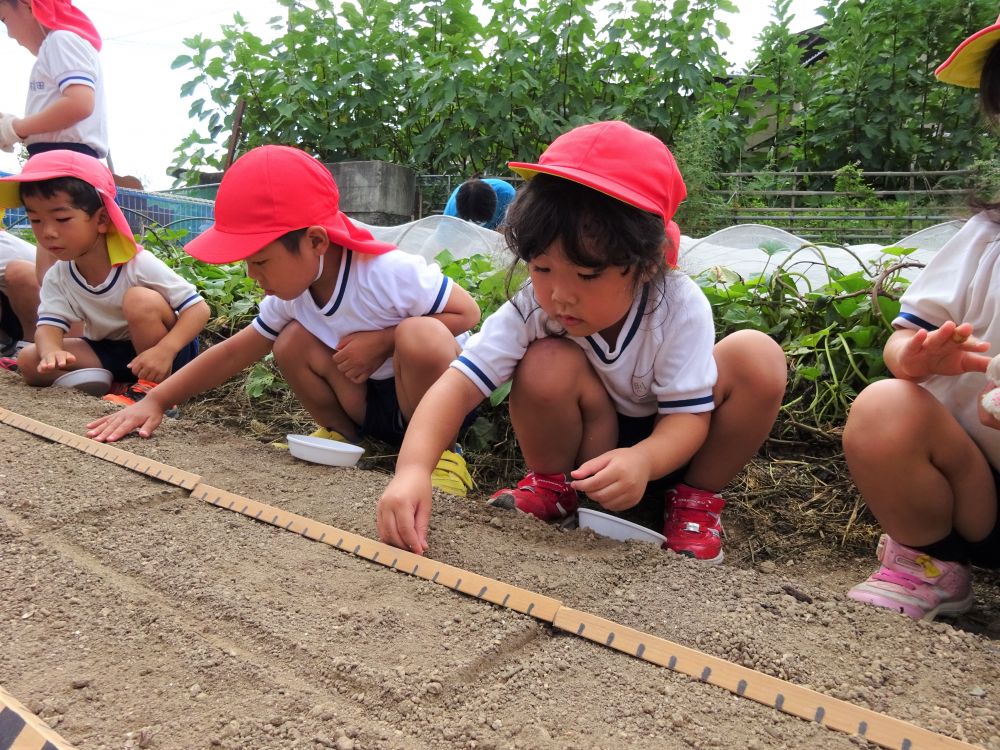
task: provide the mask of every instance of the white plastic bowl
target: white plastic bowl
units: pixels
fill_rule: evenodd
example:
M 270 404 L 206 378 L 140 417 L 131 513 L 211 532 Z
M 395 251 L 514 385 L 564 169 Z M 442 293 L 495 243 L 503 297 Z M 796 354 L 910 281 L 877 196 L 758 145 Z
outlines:
M 100 397 L 105 395 L 109 392 L 112 382 L 112 372 L 102 368 L 83 368 L 70 371 L 53 381 L 52 386 L 78 389 L 93 396 Z
M 660 546 L 666 543 L 665 537 L 658 533 L 648 528 L 615 516 L 581 507 L 578 511 L 579 524 L 580 528 L 588 528 L 600 535 L 622 541 L 635 540 L 651 543 Z
M 359 446 L 348 443 L 304 435 L 295 435 L 289 434 L 287 440 L 291 455 L 303 460 L 326 465 L 347 467 L 354 466 L 363 454 L 365 450 Z

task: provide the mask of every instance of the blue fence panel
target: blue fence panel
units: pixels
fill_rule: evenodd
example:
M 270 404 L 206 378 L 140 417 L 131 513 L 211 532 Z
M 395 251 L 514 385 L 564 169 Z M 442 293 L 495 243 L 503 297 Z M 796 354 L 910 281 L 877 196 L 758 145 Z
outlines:
M 120 206 L 134 233 L 141 236 L 150 225 L 188 231 L 185 240 L 193 239 L 211 226 L 214 220 L 214 201 L 166 192 L 148 192 L 122 188 L 117 188 L 116 203 Z M 31 232 L 24 208 L 6 210 L 4 217 L 4 226 L 15 231 Z M 8 174 L 0 172 L 0 177 Z

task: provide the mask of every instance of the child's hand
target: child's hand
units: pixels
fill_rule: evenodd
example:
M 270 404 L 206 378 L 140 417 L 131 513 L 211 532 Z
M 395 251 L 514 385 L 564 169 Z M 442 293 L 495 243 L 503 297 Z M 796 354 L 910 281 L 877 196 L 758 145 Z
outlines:
M 339 370 L 352 382 L 358 384 L 363 383 L 392 355 L 394 348 L 394 328 L 383 331 L 375 331 L 357 332 L 343 337 L 338 343 L 337 350 L 333 356 L 333 360 Z
M 133 360 L 128 363 L 128 367 L 138 379 L 147 380 L 156 383 L 162 382 L 170 373 L 175 355 L 162 349 L 157 345 L 137 355 Z
M 969 372 L 985 372 L 990 358 L 981 354 L 989 349 L 989 343 L 972 338 L 972 325 L 968 323 L 956 324 L 949 320 L 934 331 L 918 329 L 900 349 L 898 355 L 899 374 L 915 380 L 920 380 L 931 375 L 957 375 Z
M 66 370 L 68 366 L 76 363 L 76 357 L 71 352 L 61 349 L 46 354 L 40 359 L 37 369 L 39 373 L 49 372 L 55 370 Z
M 378 503 L 376 521 L 380 540 L 386 543 L 421 555 L 428 549 L 427 538 L 431 506 L 431 485 L 429 476 L 425 477 L 397 474 L 387 487 Z
M 608 510 L 619 511 L 630 508 L 637 504 L 641 498 L 648 482 L 650 466 L 644 454 L 640 451 L 627 448 L 620 448 L 609 451 L 586 462 L 570 473 L 574 480 L 571 484 L 575 490 L 584 492 L 592 499 Z
M 2 113 L 0 116 L 0 150 L 10 153 L 13 152 L 15 144 L 21 141 L 21 139 L 16 132 L 13 125 L 16 118 L 13 114 Z
M 148 396 L 140 401 L 112 414 L 105 416 L 88 424 L 86 436 L 99 442 L 114 442 L 126 436 L 138 428 L 138 435 L 143 438 L 148 438 L 163 420 L 163 410 Z

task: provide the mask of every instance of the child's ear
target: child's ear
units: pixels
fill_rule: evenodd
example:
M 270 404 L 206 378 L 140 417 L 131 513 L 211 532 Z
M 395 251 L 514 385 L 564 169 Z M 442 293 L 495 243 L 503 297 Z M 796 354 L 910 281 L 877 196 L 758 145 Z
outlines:
M 303 237 L 303 241 L 308 249 L 318 255 L 323 255 L 329 250 L 330 242 L 327 231 L 324 227 L 316 225 L 308 227 Z
M 111 226 L 110 218 L 107 210 L 103 207 L 98 209 L 96 214 L 97 228 L 100 233 L 105 234 L 110 230 Z

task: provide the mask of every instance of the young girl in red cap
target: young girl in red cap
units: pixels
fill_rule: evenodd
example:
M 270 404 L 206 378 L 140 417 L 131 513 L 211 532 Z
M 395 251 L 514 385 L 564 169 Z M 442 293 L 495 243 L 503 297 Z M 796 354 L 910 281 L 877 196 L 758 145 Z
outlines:
M 53 149 L 68 149 L 99 158 L 107 157 L 108 145 L 103 79 L 98 54 L 102 45 L 101 38 L 90 19 L 68 0 L 0 0 L 0 19 L 6 27 L 9 36 L 38 58 L 32 68 L 24 118 L 18 118 L 11 114 L 0 114 L 0 148 L 10 153 L 17 142 L 24 142 L 30 155 Z
M 1000 569 L 1000 525 L 997 518 L 1000 489 L 1000 422 L 983 408 L 980 396 L 997 385 L 984 376 L 990 359 L 984 352 L 1000 347 L 1000 203 L 984 205 L 932 259 L 901 298 L 901 310 L 882 355 L 895 378 L 879 381 L 865 388 L 852 405 L 844 435 L 844 449 L 852 476 L 868 506 L 885 531 L 877 548 L 880 569 L 848 592 L 850 598 L 921 619 L 964 612 L 973 605 L 970 565 Z M 935 73 L 940 81 L 979 90 L 981 109 L 989 120 L 1000 123 L 1000 19 L 963 41 Z
M 393 479 L 379 502 L 377 522 L 382 540 L 421 553 L 426 550 L 431 497 L 430 473 L 438 452 L 466 413 L 501 384 L 511 380 L 510 415 L 529 473 L 517 486 L 494 493 L 489 503 L 554 521 L 576 512 L 579 491 L 610 512 L 628 511 L 647 495 L 657 511 L 655 521 L 674 551 L 711 562 L 722 561 L 721 491 L 752 456 L 769 433 L 784 393 L 786 371 L 783 350 L 762 332 L 742 331 L 715 343 L 710 304 L 694 282 L 676 269 L 680 231 L 671 219 L 687 192 L 670 151 L 657 139 L 622 122 L 601 122 L 574 129 L 555 140 L 535 164 L 512 163 L 510 167 L 528 181 L 508 211 L 505 232 L 514 254 L 528 266 L 529 281 L 489 319 L 421 402 L 409 426 Z

